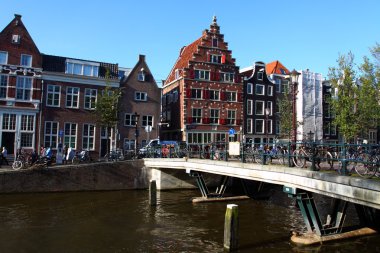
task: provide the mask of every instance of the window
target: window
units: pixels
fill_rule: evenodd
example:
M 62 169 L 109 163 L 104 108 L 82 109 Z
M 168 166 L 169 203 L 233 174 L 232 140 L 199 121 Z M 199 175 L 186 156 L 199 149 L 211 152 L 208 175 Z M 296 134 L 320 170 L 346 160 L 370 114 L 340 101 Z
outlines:
M 275 79 L 276 92 L 279 93 L 281 92 L 281 79 Z
M 227 110 L 227 124 L 231 125 L 235 124 L 236 115 L 236 111 L 234 110 Z
M 218 47 L 218 38 L 212 38 L 212 47 Z
M 23 100 L 30 100 L 31 98 L 31 94 L 32 78 L 27 77 L 23 77 L 17 76 L 16 85 L 16 99 Z
M 15 44 L 20 44 L 20 42 L 21 36 L 16 34 L 13 34 L 12 37 L 12 43 Z
M 255 101 L 255 115 L 264 115 L 264 101 Z
M 210 100 L 220 100 L 220 91 L 216 90 L 209 90 L 209 96 Z
M 287 80 L 282 80 L 281 91 L 282 93 L 289 92 L 289 81 Z
M 253 94 L 253 84 L 251 83 L 247 83 L 247 94 Z
M 145 76 L 144 69 L 141 69 L 138 74 L 138 81 L 145 81 Z
M 124 121 L 124 125 L 127 126 L 135 126 L 134 119 L 134 115 L 132 114 L 125 114 Z
M 34 126 L 34 115 L 21 115 L 21 125 L 20 129 L 21 133 L 20 143 L 21 147 L 33 147 Z
M 21 58 L 20 65 L 22 66 L 31 67 L 32 65 L 32 57 L 31 55 L 21 54 Z
M 272 115 L 273 104 L 272 101 L 267 101 L 267 107 L 265 108 L 269 108 L 269 115 Z
M 75 87 L 67 87 L 66 96 L 66 107 L 69 108 L 78 108 L 79 106 L 79 88 Z
M 247 100 L 247 115 L 252 115 L 253 109 L 253 100 Z
M 220 73 L 220 81 L 225 82 L 233 82 L 234 80 L 234 73 L 222 73 L 224 72 Z
M 202 89 L 192 89 L 191 92 L 191 98 L 198 99 L 202 99 Z
M 211 54 L 210 57 L 210 62 L 213 63 L 219 63 L 220 65 L 221 61 L 221 55 L 215 55 Z
M 153 126 L 153 116 L 149 115 L 144 115 L 142 118 L 142 126 L 144 127 L 150 125 L 148 126 Z
M 56 85 L 48 85 L 47 88 L 47 100 L 46 105 L 48 106 L 59 107 L 60 103 L 60 86 Z
M 84 108 L 87 109 L 95 109 L 97 97 L 97 91 L 96 89 L 92 89 L 86 88 L 85 91 L 84 104 Z
M 267 124 L 266 128 L 267 126 L 266 133 L 271 134 L 272 134 L 272 120 L 267 120 L 266 124 Z
M 77 128 L 77 124 L 75 123 L 65 123 L 64 126 L 64 145 L 68 146 L 66 147 L 71 147 L 75 149 L 76 149 L 76 144 Z
M 202 70 L 195 70 L 195 79 L 208 80 L 210 80 L 210 71 Z
M 82 62 L 77 60 L 67 59 L 66 62 L 66 68 L 65 73 L 68 74 L 80 75 L 98 77 L 100 64 L 98 63 L 86 62 Z
M 253 133 L 253 124 L 252 126 L 253 121 L 250 117 L 246 122 L 247 122 L 247 128 L 246 129 L 247 133 Z
M 255 122 L 255 132 L 258 133 L 264 133 L 264 120 L 262 119 L 256 119 Z
M 325 124 L 324 131 L 325 136 L 326 135 L 330 135 L 330 126 L 331 128 L 330 124 L 331 126 L 330 122 L 328 122 Z
M 44 146 L 47 147 L 55 147 L 57 146 L 58 134 L 58 122 L 48 121 L 46 121 L 45 124 L 45 129 L 44 134 L 45 132 L 44 141 Z
M 257 80 L 263 80 L 263 72 L 258 72 L 257 75 Z
M 3 114 L 3 118 L 2 129 L 5 130 L 15 130 L 16 128 L 16 114 L 11 114 L 5 113 Z
M 192 111 L 192 122 L 195 123 L 201 123 L 202 121 L 202 109 L 198 108 L 193 108 Z
M 336 125 L 332 124 L 331 123 L 331 127 L 330 130 L 331 128 L 330 134 L 332 135 L 336 135 Z
M 255 91 L 256 95 L 264 95 L 265 90 L 265 86 L 264 85 L 256 84 L 256 93 Z
M 95 148 L 95 125 L 91 124 L 84 124 L 83 127 L 83 133 L 82 148 L 86 150 L 94 150 Z
M 7 64 L 8 57 L 8 53 L 5 51 L 0 51 L 0 64 Z
M 8 80 L 8 76 L 4 75 L 0 75 L 0 98 L 6 98 L 7 96 L 7 92 Z
M 273 86 L 269 85 L 268 87 L 267 85 L 267 95 L 269 96 L 273 96 Z
M 147 93 L 145 92 L 135 92 L 135 101 L 147 101 Z
M 210 109 L 210 123 L 213 124 L 218 124 L 219 122 L 219 109 Z
M 225 92 L 226 100 L 227 101 L 232 102 L 236 102 L 237 100 L 237 93 L 235 92 Z

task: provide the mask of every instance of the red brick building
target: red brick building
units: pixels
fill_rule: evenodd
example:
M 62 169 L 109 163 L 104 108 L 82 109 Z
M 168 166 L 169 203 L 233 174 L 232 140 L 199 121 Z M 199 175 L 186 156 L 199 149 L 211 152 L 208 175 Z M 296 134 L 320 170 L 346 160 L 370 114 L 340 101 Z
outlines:
M 240 132 L 242 124 L 243 114 L 243 86 L 239 73 L 239 67 L 235 65 L 235 60 L 232 56 L 232 52 L 228 48 L 228 43 L 224 41 L 224 35 L 220 33 L 220 28 L 217 23 L 216 17 L 214 17 L 209 29 L 204 30 L 201 37 L 181 49 L 179 56 L 163 86 L 162 109 L 162 121 L 170 123 L 170 127 L 162 126 L 162 138 L 187 141 L 189 143 L 207 143 L 214 142 L 240 140 Z M 229 137 L 229 131 L 231 130 L 236 133 L 233 137 Z
M 42 58 L 38 49 L 23 23 L 20 15 L 16 14 L 14 18 L 3 30 L 0 34 L 0 140 L 1 146 L 7 147 L 9 154 L 14 154 L 17 148 L 21 147 L 31 150 L 38 146 L 40 142 L 40 134 L 38 130 L 41 123 L 40 118 L 42 84 L 41 78 L 42 66 Z

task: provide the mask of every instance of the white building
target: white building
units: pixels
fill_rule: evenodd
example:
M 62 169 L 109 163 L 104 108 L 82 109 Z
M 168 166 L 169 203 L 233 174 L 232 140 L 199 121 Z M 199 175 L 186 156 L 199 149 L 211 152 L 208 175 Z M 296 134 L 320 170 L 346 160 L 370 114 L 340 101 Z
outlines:
M 298 90 L 296 106 L 296 113 L 297 121 L 299 124 L 297 131 L 297 141 L 305 140 L 303 141 L 309 140 L 310 137 L 315 141 L 322 141 L 323 137 L 323 126 L 322 87 L 322 83 L 323 79 L 321 74 L 312 72 L 307 69 L 300 71 L 301 75 L 299 76 L 298 83 Z M 310 132 L 315 134 L 310 136 Z

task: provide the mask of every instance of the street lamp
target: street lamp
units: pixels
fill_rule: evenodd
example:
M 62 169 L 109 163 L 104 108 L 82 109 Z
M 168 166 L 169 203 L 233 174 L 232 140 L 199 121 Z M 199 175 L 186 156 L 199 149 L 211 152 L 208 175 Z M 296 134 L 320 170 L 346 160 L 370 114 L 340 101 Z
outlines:
M 269 146 L 269 141 L 268 137 L 269 131 L 268 132 L 269 128 L 269 123 L 268 125 L 269 121 L 268 118 L 270 114 L 270 108 L 265 108 L 265 127 L 266 143 L 267 143 L 266 146 Z
M 135 142 L 135 155 L 137 155 L 138 138 L 139 134 L 138 127 L 138 123 L 140 115 L 135 112 L 134 116 L 135 128 L 135 139 L 136 137 Z
M 290 74 L 291 79 L 292 91 L 293 104 L 292 109 L 292 119 L 293 137 L 293 141 L 292 139 L 293 145 L 293 150 L 295 149 L 297 140 L 297 132 L 296 113 L 296 95 L 297 93 L 298 77 L 301 74 L 294 69 L 293 70 Z

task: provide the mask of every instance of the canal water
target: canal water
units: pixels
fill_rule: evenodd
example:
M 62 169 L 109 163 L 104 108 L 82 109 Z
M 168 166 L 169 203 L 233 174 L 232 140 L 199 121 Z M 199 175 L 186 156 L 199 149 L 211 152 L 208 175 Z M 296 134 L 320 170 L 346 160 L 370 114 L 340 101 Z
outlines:
M 20 194 L 0 195 L 0 252 L 165 252 L 223 252 L 223 231 L 226 202 L 203 203 L 192 204 L 191 198 L 200 195 L 198 191 L 189 190 L 183 191 L 160 191 L 158 197 L 158 206 L 149 207 L 148 191 L 144 190 L 129 191 Z M 285 193 L 279 192 L 269 199 L 263 200 L 248 200 L 228 203 L 238 204 L 240 219 L 240 248 L 239 252 L 336 252 L 380 252 L 380 236 L 375 236 L 328 244 L 320 246 L 302 248 L 293 246 L 289 240 L 292 230 L 301 231 L 304 227 L 299 211 Z

